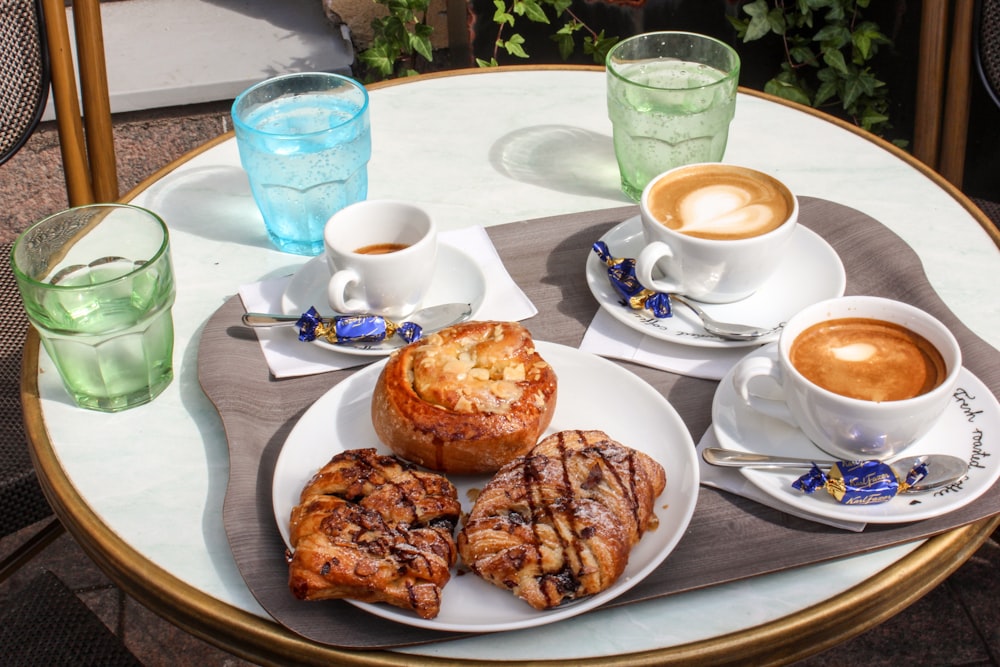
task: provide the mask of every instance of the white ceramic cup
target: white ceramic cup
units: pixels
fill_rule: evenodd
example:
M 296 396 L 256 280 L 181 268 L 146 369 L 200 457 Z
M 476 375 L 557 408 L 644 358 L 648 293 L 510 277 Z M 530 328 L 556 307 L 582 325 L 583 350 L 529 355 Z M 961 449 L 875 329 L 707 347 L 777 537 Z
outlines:
M 770 277 L 778 265 L 797 225 L 799 209 L 798 200 L 784 184 L 772 176 L 734 165 L 707 163 L 678 167 L 658 175 L 644 188 L 640 202 L 641 221 L 645 245 L 636 259 L 636 276 L 643 286 L 661 292 L 682 294 L 706 303 L 730 303 L 749 297 Z M 734 239 L 702 238 L 670 228 L 651 213 L 650 194 L 663 181 L 697 171 L 706 171 L 710 175 L 718 173 L 720 182 L 724 182 L 726 172 L 741 171 L 750 173 L 773 184 L 786 199 L 787 216 L 775 229 L 757 235 Z M 721 209 L 720 215 L 726 215 L 729 198 L 724 193 L 711 202 L 712 195 L 705 196 L 709 208 Z
M 752 409 L 798 428 L 821 449 L 841 460 L 884 460 L 894 457 L 929 431 L 952 400 L 962 362 L 960 347 L 952 333 L 939 321 L 922 310 L 894 300 L 868 296 L 846 296 L 817 303 L 802 310 L 789 320 L 778 339 L 776 355 L 750 357 L 738 363 L 732 379 L 738 396 Z M 866 318 L 894 323 L 922 336 L 936 348 L 945 362 L 946 374 L 942 382 L 926 393 L 900 400 L 872 401 L 840 395 L 814 384 L 795 368 L 790 357 L 792 345 L 800 334 L 814 324 L 841 318 Z M 767 384 L 777 384 L 781 398 L 767 394 Z M 771 382 L 755 383 L 767 377 Z
M 375 314 L 395 319 L 407 316 L 419 307 L 425 298 L 433 278 L 437 251 L 437 237 L 436 226 L 428 213 L 414 204 L 388 200 L 367 200 L 350 205 L 334 214 L 324 227 L 324 242 L 327 263 L 331 273 L 327 291 L 329 304 L 336 312 Z M 399 246 L 394 251 L 372 254 L 366 250 L 388 244 Z

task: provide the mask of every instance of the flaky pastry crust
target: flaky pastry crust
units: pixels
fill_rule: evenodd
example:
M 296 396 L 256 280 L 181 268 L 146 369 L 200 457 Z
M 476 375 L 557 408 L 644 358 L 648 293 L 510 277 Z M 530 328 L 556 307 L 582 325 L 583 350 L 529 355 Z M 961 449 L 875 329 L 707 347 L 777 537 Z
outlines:
M 450 569 L 457 560 L 453 531 L 462 512 L 455 487 L 441 475 L 424 471 L 390 456 L 380 456 L 374 448 L 343 451 L 317 472 L 301 493 L 300 504 L 293 508 L 290 519 L 290 540 L 293 551 L 289 563 L 289 587 L 296 599 L 313 600 L 348 598 L 368 602 L 384 602 L 416 612 L 423 619 L 435 618 L 440 610 L 442 589 L 450 578 Z
M 645 530 L 656 523 L 653 504 L 667 483 L 663 467 L 649 456 L 616 442 L 600 431 L 563 431 L 545 438 L 530 453 L 502 467 L 480 493 L 457 540 L 461 560 L 479 576 L 525 600 L 535 609 L 546 610 L 568 601 L 604 591 L 618 579 L 627 565 L 630 552 Z
M 429 469 L 458 474 L 492 474 L 504 464 L 533 448 L 553 417 L 557 394 L 557 377 L 550 365 L 537 353 L 529 332 L 518 323 L 484 321 L 464 323 L 433 333 L 392 353 L 378 379 L 372 397 L 371 415 L 376 434 L 395 454 Z

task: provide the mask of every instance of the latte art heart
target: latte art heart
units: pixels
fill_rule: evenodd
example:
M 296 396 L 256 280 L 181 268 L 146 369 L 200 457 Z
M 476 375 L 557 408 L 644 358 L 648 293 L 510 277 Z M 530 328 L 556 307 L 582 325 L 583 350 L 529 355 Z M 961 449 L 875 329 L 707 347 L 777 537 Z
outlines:
M 720 184 L 699 189 L 682 199 L 678 207 L 680 224 L 674 228 L 683 233 L 692 234 L 707 234 L 727 236 L 740 235 L 757 235 L 774 228 L 775 212 L 772 206 L 755 202 L 751 193 L 742 188 L 727 184 Z
M 712 164 L 682 170 L 673 175 L 667 175 L 654 184 L 648 193 L 647 206 L 651 215 L 667 227 L 683 234 L 706 239 L 731 240 L 755 237 L 771 231 L 782 225 L 789 217 L 793 208 L 792 196 L 784 186 L 766 174 L 730 165 Z

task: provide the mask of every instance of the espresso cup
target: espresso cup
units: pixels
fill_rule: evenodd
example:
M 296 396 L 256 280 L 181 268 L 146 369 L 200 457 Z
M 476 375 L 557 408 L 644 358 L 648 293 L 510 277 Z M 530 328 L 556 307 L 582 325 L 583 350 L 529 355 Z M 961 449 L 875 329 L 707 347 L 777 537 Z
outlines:
M 744 167 L 717 163 L 702 163 L 669 170 L 654 178 L 643 191 L 640 202 L 641 222 L 645 245 L 636 259 L 636 275 L 643 286 L 661 292 L 682 294 L 706 303 L 727 303 L 741 300 L 753 294 L 774 272 L 796 228 L 799 208 L 797 199 L 782 182 L 770 175 Z
M 436 226 L 427 212 L 413 204 L 384 200 L 367 200 L 350 205 L 333 215 L 324 226 L 324 240 L 327 263 L 331 274 L 327 291 L 329 304 L 336 312 L 375 314 L 398 319 L 410 314 L 420 306 L 428 291 L 433 277 L 437 248 Z
M 819 448 L 841 460 L 891 459 L 932 429 L 951 400 L 962 364 L 961 350 L 954 336 L 942 323 L 919 308 L 893 300 L 867 296 L 847 296 L 820 302 L 799 312 L 785 325 L 776 345 L 776 355 L 748 357 L 738 364 L 732 377 L 737 394 L 750 408 L 799 428 Z M 767 384 L 777 384 L 781 397 L 766 393 Z

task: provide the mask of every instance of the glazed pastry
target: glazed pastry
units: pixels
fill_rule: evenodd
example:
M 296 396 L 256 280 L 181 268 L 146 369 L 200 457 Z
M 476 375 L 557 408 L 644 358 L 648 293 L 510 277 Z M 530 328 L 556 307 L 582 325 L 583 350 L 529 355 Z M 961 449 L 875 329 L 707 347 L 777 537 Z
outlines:
M 293 552 L 289 562 L 289 588 L 296 598 L 304 600 L 347 598 L 368 602 L 383 602 L 414 611 L 423 619 L 434 618 L 439 613 L 442 589 L 449 580 L 451 567 L 456 563 L 456 548 L 453 535 L 461 510 L 454 485 L 440 475 L 420 470 L 391 456 L 380 456 L 375 449 L 357 449 L 338 454 L 311 479 L 301 493 L 300 502 L 292 511 L 290 521 L 290 540 Z
M 374 388 L 371 410 L 373 425 L 378 437 L 397 455 L 432 470 L 460 474 L 493 473 L 504 464 L 532 449 L 550 422 L 556 406 L 557 378 L 551 366 L 537 353 L 529 331 L 519 324 L 508 322 L 466 322 L 429 335 L 391 354 Z
M 665 486 L 665 473 L 660 464 L 645 454 L 616 442 L 600 431 L 563 431 L 545 438 L 529 454 L 503 466 L 480 493 L 457 540 L 461 560 L 477 575 L 525 600 L 537 610 L 550 609 L 562 603 L 605 590 L 618 579 L 627 566 L 630 550 L 656 521 L 652 505 Z

